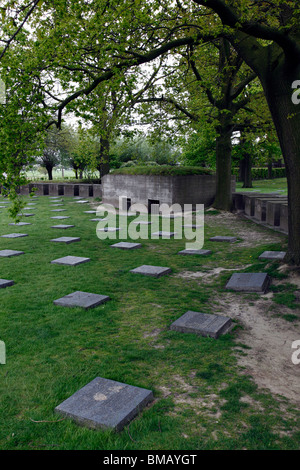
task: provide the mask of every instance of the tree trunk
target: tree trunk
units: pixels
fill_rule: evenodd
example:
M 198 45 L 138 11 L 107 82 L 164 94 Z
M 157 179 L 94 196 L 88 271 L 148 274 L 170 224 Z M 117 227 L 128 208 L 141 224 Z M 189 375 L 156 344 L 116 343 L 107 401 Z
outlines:
M 272 161 L 269 161 L 267 165 L 268 171 L 268 179 L 272 179 L 273 177 L 272 166 L 273 168 Z
M 100 137 L 100 155 L 98 169 L 100 173 L 100 179 L 104 176 L 109 173 L 110 168 L 109 157 L 109 150 L 110 146 L 109 141 L 107 138 Z
M 300 104 L 294 104 L 292 100 L 292 84 L 295 79 L 300 77 L 300 65 L 290 63 L 286 64 L 282 59 L 276 69 L 274 68 L 268 77 L 263 77 L 262 81 L 265 91 L 268 104 L 274 121 L 286 167 L 288 190 L 288 249 L 286 261 L 291 264 L 300 265 L 300 162 Z
M 216 197 L 213 206 L 218 209 L 226 211 L 231 211 L 232 207 L 232 200 L 231 177 L 232 172 L 231 165 L 232 141 L 231 143 L 232 129 L 232 125 L 231 116 L 225 113 L 220 113 L 219 118 L 219 125 L 217 129 L 216 150 Z
M 48 178 L 49 180 L 53 180 L 53 167 L 51 166 L 46 166 L 46 169 L 48 174 Z
M 251 173 L 252 166 L 252 162 L 251 155 L 248 153 L 246 153 L 243 160 L 244 162 L 243 168 L 244 172 L 243 181 L 243 188 L 251 188 L 253 187 L 252 182 L 252 171 Z

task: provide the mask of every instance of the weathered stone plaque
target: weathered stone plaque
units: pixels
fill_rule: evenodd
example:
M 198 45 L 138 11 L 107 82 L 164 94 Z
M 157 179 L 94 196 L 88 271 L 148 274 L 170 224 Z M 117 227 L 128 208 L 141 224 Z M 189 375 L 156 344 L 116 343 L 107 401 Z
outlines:
M 72 419 L 79 424 L 94 429 L 110 429 L 116 431 L 121 431 L 127 423 L 131 421 L 149 402 L 153 400 L 153 395 L 152 391 L 99 377 L 97 377 L 55 408 L 55 411 L 62 415 Z
M 232 325 L 231 319 L 227 317 L 212 314 L 208 314 L 192 311 L 188 311 L 174 322 L 171 325 L 169 329 L 185 333 L 194 333 L 203 336 L 209 336 L 217 339 L 220 335 L 228 332 Z
M 138 243 L 121 242 L 111 245 L 111 247 L 116 248 L 118 248 L 126 250 L 136 249 L 141 247 L 143 246 L 139 243 Z
M 0 237 L 7 238 L 18 238 L 28 236 L 28 234 L 18 233 L 13 233 L 9 234 L 3 235 Z
M 264 251 L 259 257 L 259 259 L 278 260 L 280 261 L 283 260 L 286 254 L 286 252 L 280 251 Z
M 226 286 L 226 289 L 243 292 L 247 292 L 264 293 L 267 289 L 269 285 L 270 281 L 269 276 L 265 273 L 234 273 L 231 277 Z
M 69 244 L 73 242 L 81 241 L 79 237 L 60 237 L 55 239 L 53 239 L 49 241 L 56 242 L 60 243 L 58 242 Z
M 80 291 L 76 291 L 74 292 L 54 301 L 54 304 L 57 305 L 67 307 L 80 307 L 85 309 L 94 308 L 110 300 L 108 296 L 91 293 Z
M 0 253 L 0 257 L 12 257 L 17 256 L 25 253 L 22 251 L 18 251 L 12 250 L 6 249 L 8 250 L 1 250 Z
M 236 237 L 228 236 L 214 236 L 216 237 L 212 237 L 208 240 L 218 242 L 227 242 L 232 243 L 237 241 L 237 239 Z
M 10 280 L 0 279 L 0 288 L 7 288 L 5 287 L 12 286 L 14 283 L 14 281 Z
M 154 236 L 158 236 L 164 238 L 170 238 L 175 236 L 176 234 L 176 232 L 160 231 L 156 232 L 154 232 L 150 235 Z
M 209 255 L 213 252 L 210 250 L 203 249 L 195 250 L 190 249 L 186 249 L 179 252 L 178 253 L 178 254 L 185 255 L 202 255 L 207 256 L 205 255 Z
M 143 265 L 141 266 L 136 268 L 130 271 L 132 273 L 140 274 L 157 278 L 171 273 L 172 271 L 170 268 L 166 267 L 155 266 L 149 265 Z
M 51 226 L 51 228 L 58 229 L 66 229 L 71 228 L 76 226 L 72 225 L 69 225 L 59 224 L 61 225 Z
M 51 264 L 56 264 L 72 266 L 76 266 L 83 263 L 90 261 L 90 258 L 79 257 L 75 256 L 67 256 L 51 261 Z

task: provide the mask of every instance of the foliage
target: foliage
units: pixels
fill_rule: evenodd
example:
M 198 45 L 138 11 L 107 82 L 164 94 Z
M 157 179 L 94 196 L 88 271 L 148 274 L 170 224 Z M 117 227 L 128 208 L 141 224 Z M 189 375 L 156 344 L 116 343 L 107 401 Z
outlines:
M 113 174 L 143 175 L 175 176 L 194 175 L 213 175 L 213 170 L 201 167 L 185 166 L 178 166 L 158 165 L 144 166 L 134 165 L 132 166 L 119 168 L 111 172 Z

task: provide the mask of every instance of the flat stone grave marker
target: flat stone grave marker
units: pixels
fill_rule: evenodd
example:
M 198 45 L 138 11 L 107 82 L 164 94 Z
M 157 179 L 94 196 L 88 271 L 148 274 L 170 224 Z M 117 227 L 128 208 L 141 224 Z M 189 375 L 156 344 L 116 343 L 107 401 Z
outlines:
M 28 217 L 33 216 L 36 214 L 28 213 L 20 213 L 16 215 L 21 216 Z
M 51 207 L 55 207 L 64 206 L 63 202 L 62 204 L 51 204 Z
M 264 293 L 267 289 L 269 285 L 270 281 L 269 276 L 265 273 L 234 273 L 231 277 L 226 286 L 226 289 L 228 289 L 240 292 L 247 292 Z
M 80 264 L 85 263 L 90 261 L 90 258 L 79 257 L 75 256 L 67 256 L 51 261 L 51 264 L 56 264 L 72 266 L 76 266 Z
M 213 252 L 210 250 L 202 249 L 196 250 L 190 249 L 186 249 L 179 252 L 178 253 L 178 254 L 185 255 L 202 255 L 207 256 L 205 255 L 209 255 Z
M 14 281 L 10 280 L 0 279 L 0 288 L 7 288 L 5 287 L 12 286 L 14 283 Z
M 68 210 L 66 209 L 55 209 L 51 210 L 51 212 L 60 212 Z
M 160 231 L 156 232 L 154 232 L 150 235 L 154 236 L 158 236 L 164 238 L 170 238 L 175 236 L 176 234 L 176 232 Z
M 141 225 L 150 225 L 153 223 L 150 221 L 133 221 L 134 224 Z
M 187 311 L 187 312 L 171 324 L 170 329 L 176 331 L 187 333 L 194 333 L 203 336 L 207 336 L 212 337 L 216 339 L 222 334 L 224 334 L 228 332 L 232 325 L 232 322 L 230 318 L 213 314 L 208 314 L 192 311 Z
M 71 228 L 76 226 L 72 225 L 69 225 L 59 224 L 61 225 L 51 226 L 51 228 L 58 229 L 66 229 Z
M 55 408 L 55 412 L 72 419 L 80 425 L 95 429 L 110 429 L 118 432 L 122 430 L 126 424 L 130 422 L 147 404 L 153 400 L 153 392 L 149 390 L 99 377 L 97 377 Z
M 89 210 L 91 211 L 84 211 L 84 213 L 91 214 L 95 214 L 98 212 L 94 210 Z
M 31 223 L 27 222 L 20 222 L 16 223 L 10 223 L 7 225 L 12 226 L 21 226 L 32 225 Z
M 86 203 L 90 202 L 86 200 L 79 200 L 75 202 L 78 204 L 85 203 Z
M 97 229 L 97 231 L 112 232 L 118 231 L 122 229 L 114 227 L 103 227 L 105 228 L 101 228 Z
M 0 206 L 0 208 L 6 208 L 8 206 Z
M 17 256 L 25 253 L 22 251 L 18 251 L 6 249 L 7 250 L 1 250 L 0 253 L 0 257 L 10 257 Z
M 143 265 L 141 266 L 136 268 L 132 270 L 130 270 L 131 273 L 140 274 L 157 278 L 167 274 L 169 274 L 173 271 L 170 268 L 166 267 L 155 266 L 149 265 Z
M 58 238 L 49 240 L 52 242 L 60 242 L 68 244 L 74 242 L 80 241 L 80 238 L 78 237 L 60 237 Z
M 28 236 L 28 234 L 18 233 L 13 233 L 9 234 L 3 235 L 0 237 L 7 238 L 16 238 Z
M 232 243 L 237 241 L 237 239 L 236 237 L 228 236 L 214 236 L 216 237 L 212 237 L 208 240 L 218 242 L 227 242 Z
M 259 259 L 277 260 L 283 260 L 286 254 L 286 252 L 280 251 L 264 251 L 259 257 Z
M 126 249 L 124 250 L 136 249 L 141 247 L 143 246 L 139 243 L 138 243 L 121 242 L 111 245 L 111 247 L 115 248 Z
M 100 221 L 107 220 L 107 218 L 92 218 L 94 219 L 90 219 L 90 221 Z
M 54 301 L 54 304 L 57 305 L 67 307 L 81 307 L 85 309 L 94 308 L 110 300 L 108 296 L 91 293 L 80 291 L 76 291 L 74 292 Z
M 27 210 L 35 210 L 36 208 L 37 207 L 33 207 L 27 206 L 29 207 L 25 207 L 22 209 Z
M 51 217 L 51 219 L 62 220 L 70 218 L 69 216 L 55 216 Z

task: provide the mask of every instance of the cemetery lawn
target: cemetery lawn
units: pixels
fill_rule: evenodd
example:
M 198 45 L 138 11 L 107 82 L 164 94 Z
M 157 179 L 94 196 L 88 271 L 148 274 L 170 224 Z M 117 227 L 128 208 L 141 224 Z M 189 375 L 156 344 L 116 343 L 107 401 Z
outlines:
M 50 197 L 25 198 L 26 202 L 35 202 L 34 216 L 21 218 L 33 225 L 11 226 L 7 208 L 0 208 L 0 235 L 11 233 L 27 233 L 27 237 L 14 239 L 0 238 L 0 250 L 11 249 L 25 252 L 19 256 L 0 259 L 2 279 L 14 280 L 14 285 L 0 290 L 0 339 L 6 343 L 6 364 L 0 364 L 0 450 L 178 450 L 299 449 L 299 366 L 292 363 L 291 342 L 300 339 L 299 321 L 300 313 L 297 294 L 300 284 L 297 273 L 281 270 L 282 263 L 258 260 L 258 256 L 265 250 L 286 250 L 287 237 L 232 214 L 207 211 L 205 217 L 205 242 L 203 248 L 213 250 L 210 256 L 182 256 L 177 253 L 185 248 L 185 240 L 140 240 L 142 248 L 127 251 L 109 247 L 119 239 L 97 239 L 95 215 L 83 212 L 97 207 L 97 203 L 77 204 L 73 198 L 62 198 L 66 212 L 54 213 Z M 53 409 L 96 377 L 101 377 L 154 391 L 154 401 L 120 432 L 87 429 L 55 413 Z M 231 317 L 235 326 L 232 331 L 216 339 L 171 331 L 169 326 L 188 310 Z M 265 295 L 237 293 L 224 290 L 232 272 L 266 272 L 272 277 L 271 286 Z M 109 296 L 111 301 L 89 310 L 54 305 L 53 301 L 77 290 Z M 131 273 L 130 270 L 145 264 L 169 267 L 173 272 L 158 279 Z M 90 258 L 89 262 L 74 266 L 51 264 L 53 260 L 69 255 Z M 237 243 L 216 243 L 208 240 L 215 235 L 237 236 Z M 80 237 L 81 241 L 70 244 L 54 243 L 49 240 L 63 236 Z M 76 225 L 66 230 L 50 228 L 60 223 Z M 49 217 L 65 214 L 71 218 L 59 221 Z
M 287 178 L 275 178 L 273 179 L 255 180 L 252 182 L 253 188 L 243 188 L 243 182 L 236 182 L 236 192 L 247 191 L 254 192 L 259 191 L 263 193 L 270 193 L 278 191 L 283 195 L 287 195 Z

